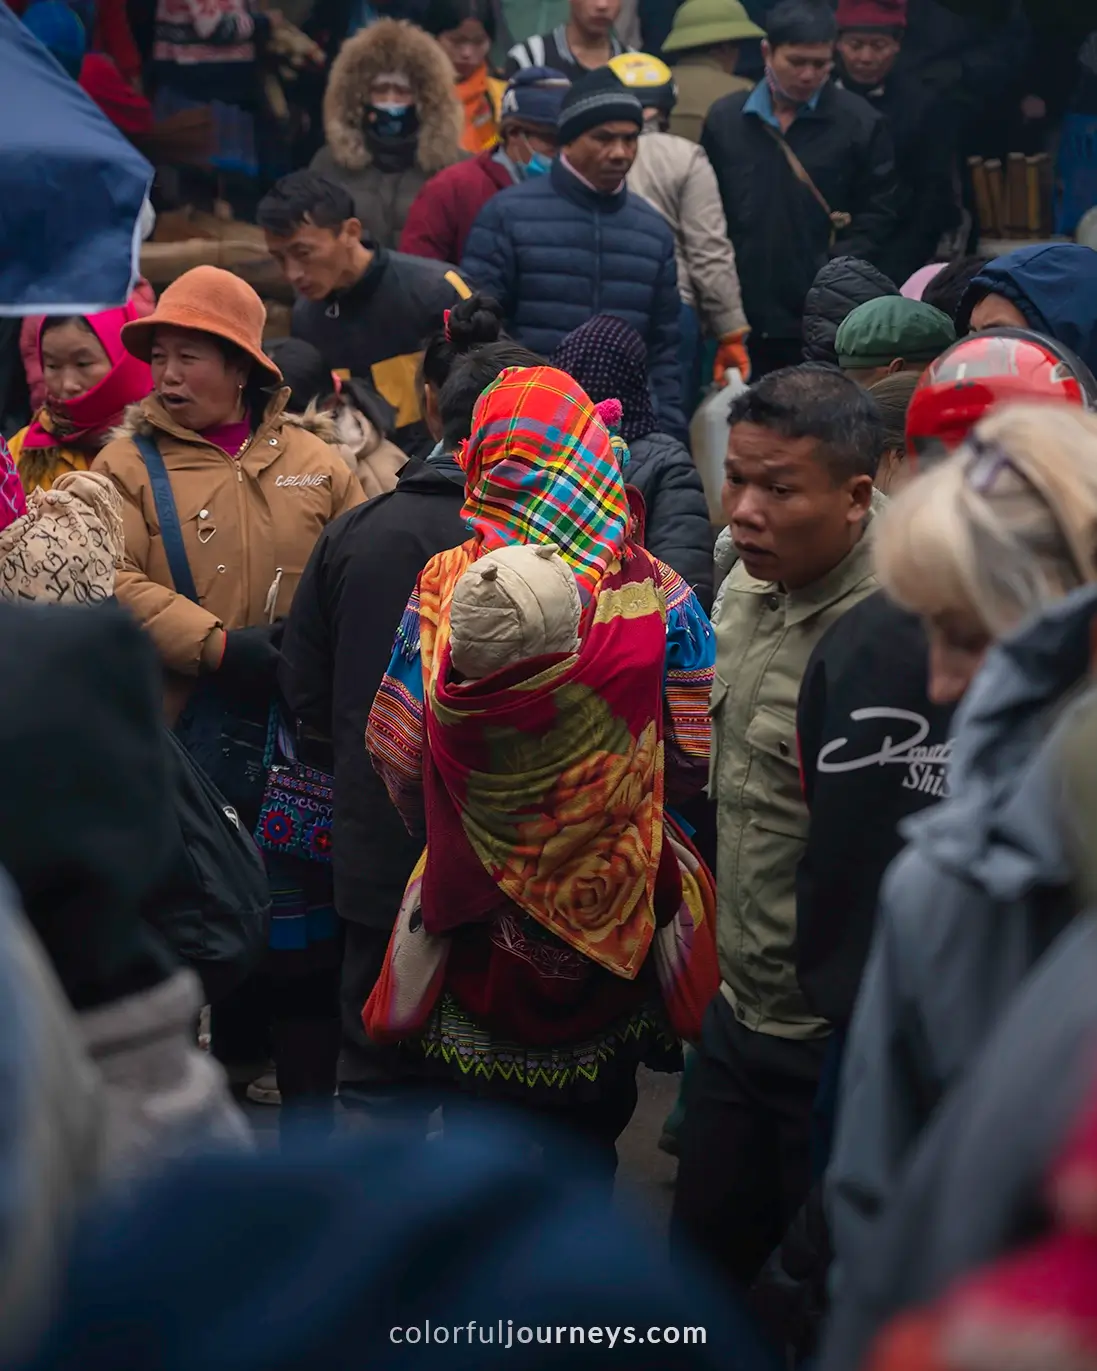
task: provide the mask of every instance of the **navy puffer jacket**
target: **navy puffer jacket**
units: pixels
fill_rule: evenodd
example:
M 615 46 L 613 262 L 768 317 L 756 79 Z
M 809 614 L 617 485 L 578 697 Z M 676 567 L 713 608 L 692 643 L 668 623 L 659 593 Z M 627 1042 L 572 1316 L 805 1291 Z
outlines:
M 597 314 L 615 314 L 636 328 L 646 342 L 649 374 L 662 430 L 685 437 L 678 356 L 680 307 L 673 235 L 658 211 L 627 190 L 605 195 L 590 189 L 556 159 L 549 174 L 501 191 L 484 205 L 467 239 L 461 273 L 482 292 L 495 297 L 503 307 L 507 330 L 518 342 L 547 357 L 566 335 Z
M 629 442 L 630 458 L 625 479 L 643 495 L 646 509 L 645 544 L 648 551 L 672 568 L 692 587 L 706 613 L 712 608 L 714 571 L 713 550 L 714 535 L 702 481 L 687 449 L 676 439 L 666 433 L 655 432 Z

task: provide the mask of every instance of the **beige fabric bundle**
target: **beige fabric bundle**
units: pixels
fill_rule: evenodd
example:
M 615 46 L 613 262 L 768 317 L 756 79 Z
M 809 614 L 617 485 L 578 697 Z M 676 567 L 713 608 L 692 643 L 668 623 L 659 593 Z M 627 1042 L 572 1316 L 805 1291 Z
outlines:
M 108 477 L 87 471 L 66 474 L 49 490 L 35 489 L 27 498 L 28 513 L 0 533 L 0 599 L 66 603 L 98 603 L 113 596 L 116 568 L 121 565 L 124 542 L 121 498 Z
M 554 546 L 517 545 L 498 549 L 479 559 L 456 584 L 450 606 L 451 656 L 454 669 L 467 679 L 480 679 L 517 662 L 546 654 L 571 653 L 577 650 L 581 606 L 575 577 Z

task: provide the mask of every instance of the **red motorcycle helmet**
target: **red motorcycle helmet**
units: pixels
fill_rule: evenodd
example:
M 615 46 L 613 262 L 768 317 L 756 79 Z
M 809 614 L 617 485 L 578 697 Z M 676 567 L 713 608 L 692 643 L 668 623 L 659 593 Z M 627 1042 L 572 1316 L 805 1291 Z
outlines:
M 1025 329 L 1001 328 L 970 335 L 958 341 L 927 368 L 913 394 L 906 418 L 906 447 L 909 460 L 918 464 L 946 454 L 965 440 L 973 426 L 993 407 L 1002 403 L 1064 402 L 1097 410 L 1097 382 L 1084 362 L 1073 351 L 1049 337 Z

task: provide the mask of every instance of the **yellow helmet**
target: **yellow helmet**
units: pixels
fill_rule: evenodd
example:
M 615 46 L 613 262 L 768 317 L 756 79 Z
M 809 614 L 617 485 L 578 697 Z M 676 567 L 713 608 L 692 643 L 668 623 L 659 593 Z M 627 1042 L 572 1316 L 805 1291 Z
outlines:
M 646 53 L 626 52 L 612 58 L 608 64 L 622 83 L 636 94 L 645 107 L 657 108 L 665 112 L 672 110 L 677 100 L 677 88 L 671 70 L 662 60 Z

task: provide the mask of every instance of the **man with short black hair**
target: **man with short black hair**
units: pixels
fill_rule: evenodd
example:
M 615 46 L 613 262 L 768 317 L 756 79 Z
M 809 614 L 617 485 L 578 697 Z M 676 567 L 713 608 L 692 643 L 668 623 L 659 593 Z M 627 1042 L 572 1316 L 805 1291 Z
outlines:
M 433 445 L 422 420 L 416 376 L 424 340 L 441 327 L 444 311 L 471 292 L 453 265 L 382 249 L 365 237 L 349 191 L 312 171 L 300 170 L 282 178 L 258 204 L 257 218 L 271 252 L 298 297 L 293 310 L 292 334 L 317 346 L 329 368 L 344 377 L 367 378 L 396 411 L 395 443 L 410 455 L 424 455 Z
M 883 427 L 875 402 L 857 383 L 828 368 L 809 365 L 775 372 L 732 401 L 723 506 L 740 560 L 729 576 L 716 622 L 718 650 L 712 707 L 713 751 L 710 791 L 718 806 L 718 940 L 722 985 L 708 1011 L 687 1096 L 674 1215 L 675 1236 L 691 1240 L 743 1287 L 749 1286 L 807 1196 L 810 1185 L 809 1124 L 830 1025 L 809 1010 L 797 981 L 795 876 L 809 824 L 797 767 L 796 712 L 801 679 L 814 646 L 833 622 L 876 588 L 868 539 L 874 476 L 883 446 Z
M 508 52 L 505 73 L 509 78 L 520 69 L 531 67 L 549 67 L 562 73 L 575 82 L 588 72 L 606 64 L 612 58 L 628 49 L 613 30 L 622 10 L 622 0 L 569 0 L 567 19 L 550 32 L 534 35 L 512 47 Z
M 831 84 L 836 28 L 830 8 L 807 0 L 784 0 L 767 14 L 763 52 L 767 75 L 752 91 L 723 97 L 710 110 L 700 139 L 716 173 L 739 268 L 745 312 L 753 327 L 749 345 L 754 377 L 800 361 L 803 303 L 816 275 L 829 256 L 852 255 L 877 263 L 895 230 L 895 168 L 891 137 L 884 121 L 865 101 Z
M 500 192 L 483 206 L 469 236 L 461 269 L 469 281 L 502 304 L 508 333 L 540 355 L 550 355 L 566 335 L 597 314 L 617 314 L 639 332 L 646 345 L 649 374 L 661 430 L 686 438 L 679 358 L 679 301 L 674 237 L 659 212 L 627 188 L 626 178 L 634 161 L 644 116 L 640 99 L 606 67 L 573 84 L 563 101 L 558 127 L 560 149 L 548 174 Z

